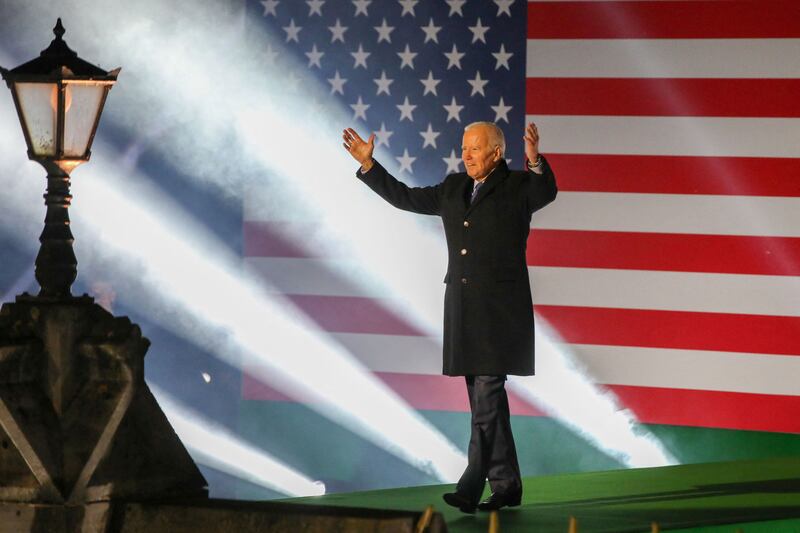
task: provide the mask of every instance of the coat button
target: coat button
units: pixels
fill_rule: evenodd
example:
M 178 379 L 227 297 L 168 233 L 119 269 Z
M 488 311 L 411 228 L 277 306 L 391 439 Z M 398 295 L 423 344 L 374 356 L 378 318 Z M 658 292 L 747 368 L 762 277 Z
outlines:
M 461 249 L 460 253 L 461 253 L 462 256 L 467 254 L 467 249 Z
M 461 280 L 462 284 L 467 284 L 467 280 L 466 278 L 462 278 Z
M 469 221 L 465 220 L 463 223 L 464 228 L 465 227 L 469 227 L 470 226 Z

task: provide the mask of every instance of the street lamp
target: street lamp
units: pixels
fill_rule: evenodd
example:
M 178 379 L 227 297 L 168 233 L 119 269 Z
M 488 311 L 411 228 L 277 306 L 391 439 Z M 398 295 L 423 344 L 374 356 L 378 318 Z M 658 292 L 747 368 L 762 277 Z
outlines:
M 48 174 L 47 192 L 44 196 L 47 209 L 44 228 L 40 238 L 41 245 L 36 260 L 36 277 L 41 289 L 38 297 L 57 300 L 71 298 L 70 288 L 77 275 L 77 262 L 72 246 L 74 239 L 70 229 L 68 210 L 71 201 L 70 188 L 70 171 L 90 158 L 90 150 L 108 92 L 115 82 L 120 69 L 106 71 L 79 58 L 62 38 L 65 32 L 60 17 L 53 31 L 56 37 L 39 57 L 10 70 L 0 68 L 0 72 L 11 91 L 28 148 L 28 158 L 42 164 Z

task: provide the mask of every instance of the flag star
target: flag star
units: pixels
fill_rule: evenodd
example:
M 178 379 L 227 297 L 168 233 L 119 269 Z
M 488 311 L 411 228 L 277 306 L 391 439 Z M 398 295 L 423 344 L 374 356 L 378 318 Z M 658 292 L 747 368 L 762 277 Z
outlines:
M 296 93 L 300 82 L 300 79 L 294 71 L 290 71 L 287 82 L 288 87 L 290 93 Z
M 469 29 L 473 34 L 472 43 L 474 43 L 480 40 L 481 42 L 486 43 L 485 36 L 486 32 L 491 28 L 488 26 L 483 26 L 480 18 L 479 17 L 475 26 L 470 26 Z
M 321 64 L 320 59 L 326 54 L 317 50 L 316 44 L 314 44 L 311 51 L 305 53 L 309 60 L 308 67 L 317 66 L 315 67 L 321 68 Z
M 479 71 L 476 71 L 475 78 L 471 80 L 467 78 L 467 82 L 472 86 L 472 90 L 470 96 L 473 96 L 477 93 L 481 95 L 481 96 L 485 96 L 484 88 L 489 81 L 481 79 Z
M 511 17 L 510 6 L 513 4 L 514 0 L 494 0 L 498 7 L 497 17 L 498 15 L 498 18 L 501 14 L 505 14 Z
M 498 122 L 501 120 L 505 120 L 508 124 L 508 113 L 513 107 L 505 105 L 503 97 L 501 96 L 497 106 L 490 106 L 495 113 L 495 118 L 494 122 Z
M 401 17 L 409 13 L 412 17 L 415 17 L 415 13 L 414 11 L 415 7 L 419 0 L 398 0 L 402 7 Z
M 286 42 L 293 41 L 299 43 L 298 35 L 302 27 L 296 26 L 293 19 L 290 20 L 290 25 L 282 28 L 287 33 Z
M 416 52 L 411 52 L 408 44 L 406 44 L 404 52 L 397 53 L 401 60 L 401 69 L 405 67 L 405 66 L 409 66 L 413 71 L 414 68 L 413 61 L 417 54 Z
M 462 8 L 466 1 L 467 0 L 446 0 L 446 3 L 449 5 L 450 9 L 448 16 L 452 16 L 457 13 L 459 15 L 463 17 Z
M 266 61 L 268 65 L 273 66 L 275 65 L 275 60 L 278 55 L 278 52 L 274 51 L 271 46 L 272 45 L 268 44 L 265 53 L 266 57 Z
M 389 139 L 393 134 L 395 132 L 386 130 L 383 122 L 382 121 L 380 130 L 376 131 L 375 133 L 377 141 L 377 146 L 385 145 L 389 149 Z
M 446 163 L 447 167 L 446 173 L 450 173 L 459 172 L 461 163 L 461 159 L 455 154 L 455 149 L 451 149 L 450 157 L 442 158 L 442 160 Z
M 342 26 L 338 17 L 336 20 L 336 24 L 327 28 L 332 32 L 331 43 L 335 42 L 335 41 L 339 40 L 343 43 L 345 42 L 344 38 L 344 34 L 348 27 Z
M 350 106 L 354 111 L 353 120 L 360 118 L 366 122 L 367 118 L 366 117 L 366 112 L 370 105 L 364 103 L 360 95 L 359 96 L 356 104 L 351 104 Z
M 413 122 L 413 111 L 417 106 L 410 103 L 407 96 L 406 96 L 403 104 L 395 106 L 400 110 L 400 121 L 406 118 L 412 122 Z
M 405 170 L 410 174 L 413 174 L 412 164 L 416 159 L 416 157 L 411 157 L 408 152 L 408 148 L 405 148 L 402 156 L 395 157 L 400 164 L 400 170 L 401 172 Z
M 341 77 L 337 69 L 334 76 L 334 77 L 327 80 L 331 85 L 331 94 L 337 93 L 344 95 L 343 87 L 347 80 L 347 79 Z
M 263 5 L 264 9 L 264 16 L 271 15 L 276 18 L 276 8 L 279 3 L 279 0 L 261 0 L 261 4 Z
M 436 143 L 436 139 L 441 133 L 433 130 L 430 122 L 428 124 L 427 130 L 420 133 L 424 140 L 423 149 L 428 146 L 432 146 L 435 150 L 437 147 Z
M 356 9 L 354 17 L 360 14 L 364 14 L 362 15 L 369 16 L 367 11 L 368 7 L 372 0 L 351 0 Z
M 369 55 L 372 55 L 368 52 L 364 51 L 362 46 L 359 42 L 359 46 L 357 52 L 350 52 L 355 61 L 353 69 L 359 66 L 363 66 L 363 68 L 367 69 L 366 61 Z
M 450 104 L 442 106 L 444 107 L 448 114 L 447 121 L 448 122 L 453 119 L 460 123 L 460 113 L 464 107 L 463 105 L 458 105 L 454 95 Z
M 420 81 L 424 87 L 424 91 L 423 96 L 427 95 L 430 91 L 434 96 L 438 96 L 437 91 L 437 85 L 442 81 L 438 79 L 434 79 L 432 75 L 432 71 L 429 70 L 429 73 L 427 79 L 421 79 Z
M 380 95 L 384 91 L 387 95 L 391 95 L 389 87 L 394 80 L 392 79 L 387 79 L 385 71 L 382 71 L 380 78 L 372 80 L 378 85 L 378 87 L 376 95 Z
M 391 26 L 388 26 L 385 18 L 384 17 L 381 26 L 375 26 L 374 28 L 378 33 L 378 43 L 382 42 L 384 39 L 389 43 L 391 43 L 390 33 L 395 29 Z
M 506 52 L 505 49 L 504 44 L 501 43 L 500 50 L 496 53 L 492 53 L 496 60 L 497 61 L 495 70 L 498 70 L 502 66 L 508 70 L 510 70 L 509 59 L 515 54 Z
M 309 13 L 309 17 L 315 14 L 322 16 L 321 9 L 326 0 L 307 0 L 306 2 L 308 5 L 310 10 Z
M 421 29 L 425 34 L 425 38 L 424 43 L 427 43 L 430 39 L 438 44 L 438 32 L 441 31 L 441 27 L 434 25 L 431 17 L 428 26 L 422 26 Z
M 466 53 L 460 53 L 457 49 L 454 42 L 453 47 L 451 52 L 445 52 L 444 54 L 448 59 L 448 70 L 454 66 L 460 70 L 461 66 L 460 62 L 463 57 Z

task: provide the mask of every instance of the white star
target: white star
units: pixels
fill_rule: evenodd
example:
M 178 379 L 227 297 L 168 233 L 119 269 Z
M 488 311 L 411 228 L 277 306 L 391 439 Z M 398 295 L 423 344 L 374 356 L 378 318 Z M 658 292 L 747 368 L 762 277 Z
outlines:
M 417 106 L 410 103 L 407 96 L 406 96 L 403 104 L 395 106 L 401 111 L 400 120 L 401 121 L 406 118 L 412 122 L 414 120 L 412 115 L 414 110 Z
M 463 17 L 462 8 L 466 1 L 467 0 L 445 0 L 448 5 L 449 5 L 450 9 L 448 16 L 452 16 L 456 13 Z
M 450 104 L 442 106 L 444 107 L 448 114 L 447 121 L 448 122 L 453 119 L 460 123 L 460 113 L 464 106 L 462 105 L 458 105 L 456 100 L 454 96 L 453 96 Z
M 403 9 L 401 15 L 401 17 L 409 13 L 412 17 L 415 17 L 414 9 L 419 0 L 398 0 Z
M 327 28 L 332 32 L 331 43 L 336 42 L 334 41 L 339 40 L 343 43 L 345 42 L 344 38 L 344 34 L 348 27 L 342 26 L 338 18 L 336 20 L 336 24 Z
M 372 55 L 368 52 L 364 51 L 362 46 L 359 42 L 359 46 L 357 52 L 350 52 L 355 61 L 353 69 L 359 66 L 363 66 L 363 68 L 367 69 L 366 61 L 369 55 Z
M 264 7 L 264 16 L 271 15 L 275 17 L 276 15 L 276 8 L 279 3 L 279 0 L 261 0 L 261 3 Z
M 485 97 L 484 88 L 489 81 L 481 79 L 479 71 L 476 71 L 476 75 L 473 80 L 467 79 L 467 82 L 472 86 L 472 90 L 470 96 L 473 96 L 477 93 Z
M 385 129 L 384 123 L 382 121 L 381 125 L 381 129 L 375 132 L 377 142 L 377 146 L 385 145 L 389 149 L 389 138 L 393 135 L 393 131 L 389 131 Z
M 266 57 L 266 61 L 268 65 L 273 66 L 275 65 L 275 60 L 278 55 L 278 52 L 274 51 L 271 46 L 272 45 L 268 44 L 265 53 Z
M 460 70 L 461 68 L 460 62 L 463 57 L 466 53 L 460 53 L 457 49 L 455 43 L 453 45 L 452 51 L 443 54 L 448 58 L 448 70 L 454 66 Z
M 498 7 L 497 17 L 498 15 L 498 18 L 501 14 L 505 14 L 511 17 L 510 7 L 514 0 L 494 0 Z
M 306 2 L 309 6 L 310 11 L 309 12 L 309 17 L 315 14 L 322 16 L 321 9 L 326 0 L 307 0 Z
M 500 50 L 496 53 L 492 53 L 496 60 L 496 71 L 502 66 L 508 70 L 510 70 L 509 59 L 515 54 L 506 52 L 505 49 L 504 44 L 501 43 Z
M 290 93 L 296 93 L 300 82 L 300 79 L 294 71 L 290 71 L 288 76 L 287 85 Z
M 347 79 L 341 77 L 337 69 L 334 77 L 327 80 L 331 85 L 331 94 L 337 93 L 344 95 L 343 87 L 347 80 Z
M 479 40 L 484 43 L 486 43 L 485 36 L 486 32 L 491 28 L 488 26 L 483 26 L 480 18 L 479 17 L 475 26 L 470 26 L 469 29 L 473 34 L 472 43 L 474 43 Z
M 407 147 L 405 148 L 402 156 L 396 158 L 400 164 L 400 170 L 401 172 L 405 170 L 410 174 L 413 174 L 412 164 L 416 159 L 416 157 L 411 157 L 408 153 Z
M 426 131 L 419 132 L 424 140 L 423 149 L 428 146 L 432 146 L 435 150 L 437 148 L 436 139 L 441 133 L 432 130 L 432 126 L 430 122 L 429 123 Z
M 504 120 L 508 123 L 509 121 L 507 116 L 508 112 L 512 109 L 512 106 L 507 106 L 504 104 L 504 100 L 502 96 L 501 96 L 497 106 L 490 106 L 495 113 L 495 118 L 494 122 L 499 122 L 500 120 Z
M 381 26 L 375 26 L 374 28 L 378 33 L 378 43 L 382 42 L 384 39 L 388 42 L 391 43 L 390 33 L 395 29 L 391 26 L 388 26 L 385 18 L 384 18 Z
M 293 41 L 299 43 L 298 35 L 302 27 L 296 26 L 293 19 L 290 20 L 290 25 L 282 28 L 287 33 L 286 42 Z
M 354 16 L 359 16 L 357 15 L 362 14 L 368 16 L 367 9 L 372 0 L 352 0 L 353 3 L 356 9 Z
M 372 80 L 379 86 L 377 90 L 376 95 L 380 95 L 384 91 L 387 95 L 391 95 L 389 87 L 394 80 L 392 79 L 387 79 L 385 71 L 382 71 L 380 78 Z
M 401 69 L 405 67 L 405 66 L 409 66 L 413 71 L 414 68 L 413 61 L 417 53 L 411 52 L 407 43 L 404 52 L 397 53 L 401 60 Z
M 321 64 L 320 61 L 322 57 L 326 54 L 317 50 L 316 44 L 314 44 L 311 51 L 305 53 L 309 60 L 308 67 L 317 66 L 315 67 L 321 68 Z
M 447 112 L 447 123 L 451 120 L 455 120 L 460 123 L 460 113 L 465 106 L 458 104 L 454 95 L 451 100 L 451 103 L 447 105 L 442 105 Z
M 438 79 L 434 79 L 432 75 L 432 71 L 429 70 L 429 73 L 427 79 L 421 79 L 420 81 L 424 86 L 424 91 L 423 96 L 427 95 L 430 91 L 434 96 L 438 96 L 437 91 L 437 85 L 442 81 Z
M 446 172 L 449 173 L 459 172 L 461 163 L 462 162 L 460 158 L 455 155 L 455 149 L 451 149 L 450 156 L 446 158 L 442 158 L 446 164 L 447 168 Z
M 428 26 L 422 26 L 421 29 L 425 34 L 425 38 L 424 43 L 427 43 L 430 39 L 438 44 L 438 38 L 437 34 L 442 28 L 434 25 L 431 17 Z
M 366 117 L 366 112 L 370 105 L 363 103 L 361 96 L 359 96 L 356 104 L 351 104 L 350 106 L 354 111 L 353 120 L 361 118 L 366 122 L 367 118 Z

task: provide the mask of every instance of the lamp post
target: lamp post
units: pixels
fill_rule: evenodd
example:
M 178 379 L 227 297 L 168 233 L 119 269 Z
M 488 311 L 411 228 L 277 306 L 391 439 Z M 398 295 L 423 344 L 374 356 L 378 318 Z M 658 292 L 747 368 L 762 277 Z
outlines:
M 44 228 L 40 238 L 41 245 L 36 260 L 36 278 L 41 287 L 39 298 L 64 299 L 71 296 L 70 288 L 77 275 L 77 262 L 72 246 L 74 239 L 70 229 L 68 210 L 71 202 L 69 173 L 78 165 L 89 160 L 91 147 L 108 92 L 115 82 L 120 69 L 106 71 L 80 58 L 67 45 L 63 38 L 65 31 L 59 18 L 53 31 L 56 37 L 39 57 L 10 70 L 0 69 L 3 78 L 11 90 L 28 148 L 28 157 L 41 164 L 48 173 L 47 191 L 44 196 L 47 209 Z
M 55 38 L 39 57 L 10 70 L 0 69 L 12 93 L 31 160 L 37 161 L 47 170 L 46 216 L 36 263 L 36 276 L 41 288 L 38 296 L 21 295 L 0 308 L 0 531 L 23 531 L 45 519 L 35 530 L 65 531 L 73 517 L 113 501 L 179 497 L 207 497 L 206 482 L 170 425 L 144 380 L 144 357 L 150 343 L 127 317 L 115 317 L 88 297 L 72 297 L 70 288 L 78 274 L 68 213 L 70 202 L 70 171 L 90 158 L 90 149 L 107 95 L 120 69 L 107 72 L 79 58 L 63 41 L 64 29 L 59 19 L 54 29 Z M 9 528 L 3 529 L 9 517 L 19 517 Z M 90 531 L 107 531 L 99 526 Z

